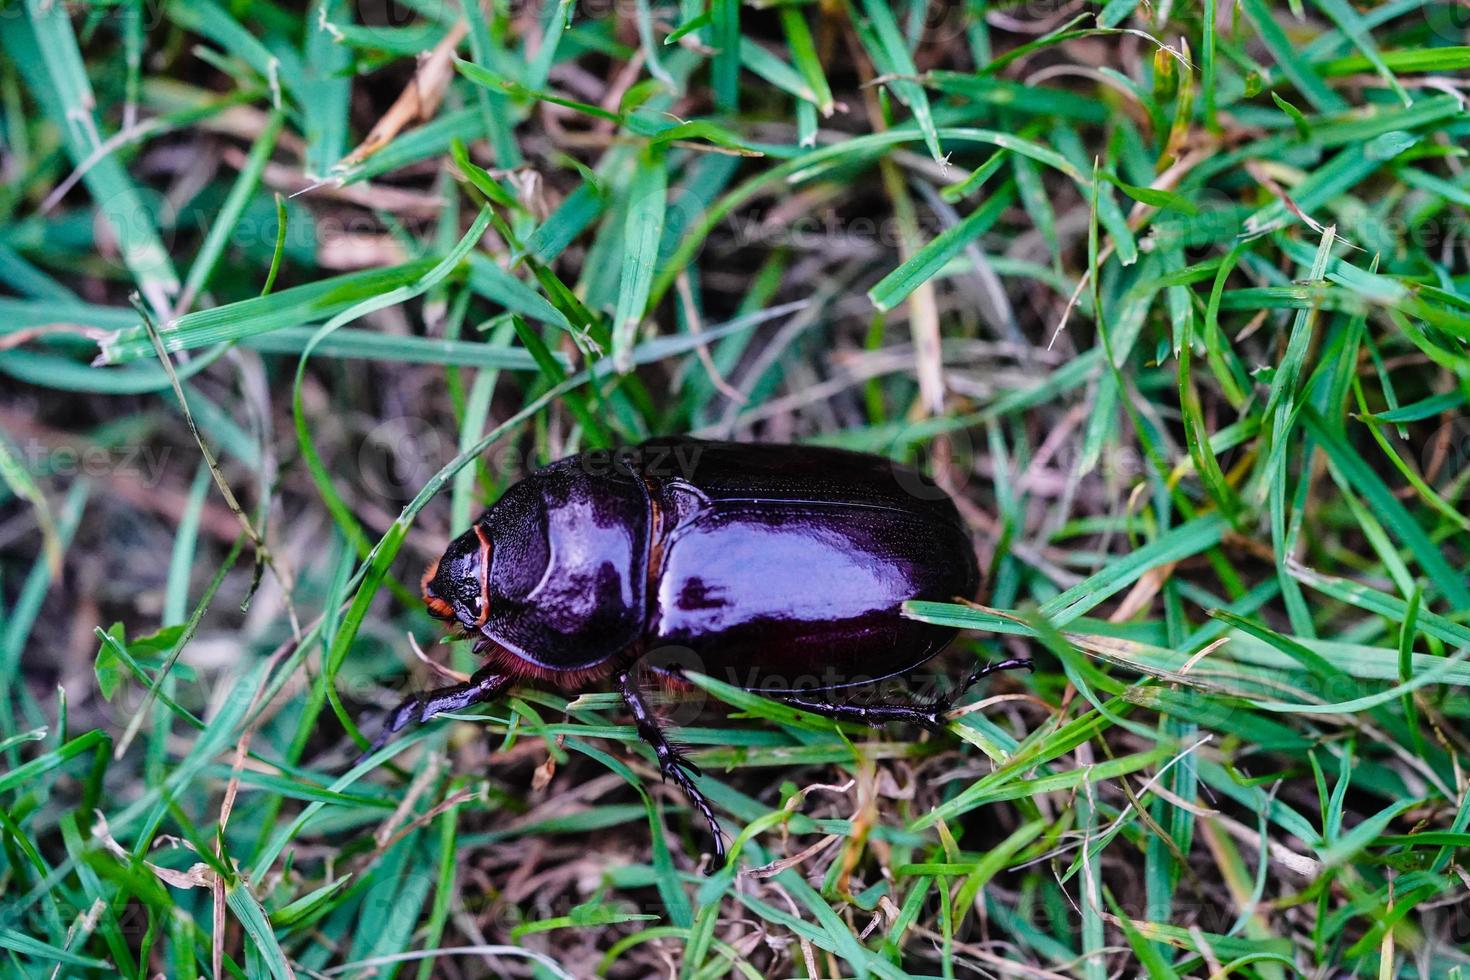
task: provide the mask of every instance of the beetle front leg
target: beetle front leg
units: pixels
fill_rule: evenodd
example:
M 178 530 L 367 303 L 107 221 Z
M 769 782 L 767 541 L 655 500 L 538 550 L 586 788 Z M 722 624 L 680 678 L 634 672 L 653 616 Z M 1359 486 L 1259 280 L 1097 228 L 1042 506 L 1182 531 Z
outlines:
M 723 831 L 708 801 L 693 782 L 691 775 L 702 775 L 701 770 L 670 742 L 651 709 L 638 690 L 632 671 L 627 671 L 619 676 L 622 696 L 632 715 L 639 736 L 652 747 L 658 760 L 661 774 L 665 780 L 673 779 L 708 823 L 713 839 L 716 864 L 723 864 L 726 858 Z
M 461 710 L 469 706 L 494 699 L 511 684 L 512 678 L 508 675 L 491 671 L 487 668 L 476 672 L 467 682 L 435 689 L 408 697 L 391 712 L 378 735 L 367 750 L 358 758 L 359 762 L 376 752 L 395 734 L 412 724 L 420 724 L 443 712 Z

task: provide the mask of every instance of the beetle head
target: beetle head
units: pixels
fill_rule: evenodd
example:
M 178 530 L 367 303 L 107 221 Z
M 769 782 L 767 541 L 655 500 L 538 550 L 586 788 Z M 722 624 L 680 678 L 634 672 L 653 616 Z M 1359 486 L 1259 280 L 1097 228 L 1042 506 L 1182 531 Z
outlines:
M 431 615 L 446 621 L 454 621 L 468 631 L 476 631 L 485 624 L 489 613 L 489 594 L 488 583 L 492 547 L 489 537 L 478 523 L 451 543 L 442 556 L 428 567 L 422 579 L 423 596 Z

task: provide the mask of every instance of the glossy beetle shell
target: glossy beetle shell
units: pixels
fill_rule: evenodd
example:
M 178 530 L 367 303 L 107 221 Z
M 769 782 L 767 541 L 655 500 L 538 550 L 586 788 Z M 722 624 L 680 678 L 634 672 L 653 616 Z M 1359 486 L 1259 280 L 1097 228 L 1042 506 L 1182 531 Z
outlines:
M 913 470 L 879 457 L 817 447 L 727 443 L 662 438 L 620 451 L 585 453 L 555 462 L 514 485 L 425 575 L 425 595 L 432 611 L 483 637 L 482 648 L 495 667 L 517 677 L 538 678 L 570 691 L 612 674 L 646 655 L 651 668 L 671 674 L 690 668 L 750 689 L 776 692 L 844 687 L 903 673 L 930 658 L 952 639 L 954 630 L 904 619 L 899 606 L 908 599 L 972 598 L 979 581 L 969 536 L 948 496 Z

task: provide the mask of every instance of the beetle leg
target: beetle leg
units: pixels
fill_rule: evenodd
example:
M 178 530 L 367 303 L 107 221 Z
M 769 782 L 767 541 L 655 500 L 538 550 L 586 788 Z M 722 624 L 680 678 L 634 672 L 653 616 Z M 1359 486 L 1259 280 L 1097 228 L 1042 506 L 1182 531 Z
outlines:
M 1035 667 L 1033 661 L 1028 658 L 1013 658 L 977 667 L 954 692 L 937 696 L 929 705 L 931 709 L 929 716 L 934 720 L 927 726 L 937 732 L 947 727 L 948 720 L 946 716 L 960 697 L 981 679 L 993 673 L 1023 668 L 1034 673 Z
M 832 702 L 782 695 L 780 700 L 795 707 L 835 719 L 853 721 L 877 727 L 889 722 L 898 721 L 916 725 L 933 731 L 943 731 L 947 725 L 947 714 L 954 707 L 954 702 L 979 680 L 992 673 L 1019 668 L 1035 669 L 1030 659 L 1018 658 L 989 664 L 975 669 L 953 693 L 943 694 L 925 702 L 909 703 L 880 702 L 876 703 L 850 703 Z
M 477 672 L 465 683 L 434 689 L 406 698 L 390 713 L 381 730 L 368 749 L 359 757 L 358 762 L 377 751 L 396 733 L 412 724 L 420 724 L 443 712 L 461 710 L 472 705 L 492 700 L 509 686 L 512 679 L 509 675 L 493 672 L 487 668 Z
M 778 698 L 784 703 L 812 713 L 839 720 L 852 721 L 878 728 L 889 722 L 898 721 L 927 728 L 942 727 L 942 715 L 949 707 L 939 699 L 926 703 L 897 703 L 889 702 L 867 703 L 833 702 L 783 695 Z
M 622 695 L 633 717 L 638 735 L 653 748 L 659 763 L 661 775 L 666 781 L 671 779 L 676 783 L 706 820 L 712 835 L 716 862 L 723 865 L 726 857 L 723 831 L 708 801 L 693 782 L 690 774 L 701 775 L 700 769 L 686 758 L 680 749 L 670 742 L 649 706 L 639 691 L 631 670 L 619 676 Z
M 950 696 L 951 700 L 956 700 L 981 679 L 993 673 L 1018 669 L 1024 669 L 1034 672 L 1035 668 L 1033 661 L 1028 658 L 1013 658 L 998 662 L 986 664 L 973 670 L 955 692 Z

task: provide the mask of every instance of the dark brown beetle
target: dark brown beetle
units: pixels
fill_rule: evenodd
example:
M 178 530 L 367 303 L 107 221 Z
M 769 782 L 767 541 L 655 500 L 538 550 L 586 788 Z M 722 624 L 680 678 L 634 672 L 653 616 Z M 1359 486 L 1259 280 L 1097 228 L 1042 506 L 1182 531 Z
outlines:
M 709 823 L 719 858 L 725 853 L 718 821 L 691 777 L 701 772 L 670 743 L 640 692 L 631 670 L 637 663 L 677 684 L 683 670 L 694 670 L 828 716 L 878 725 L 896 719 L 938 730 L 955 696 L 988 672 L 1031 665 L 1014 659 L 976 670 L 955 694 L 920 703 L 843 703 L 830 697 L 842 689 L 907 673 L 944 649 L 956 631 L 902 617 L 904 600 L 972 598 L 979 576 L 969 537 L 949 496 L 914 470 L 873 455 L 805 446 L 740 444 L 667 437 L 619 451 L 588 452 L 552 463 L 513 486 L 425 572 L 422 589 L 430 612 L 470 633 L 487 662 L 468 682 L 409 697 L 392 712 L 372 749 L 408 725 L 495 698 L 517 681 L 534 681 L 570 694 L 616 679 L 642 738 L 654 748 L 663 775 L 679 785 Z

